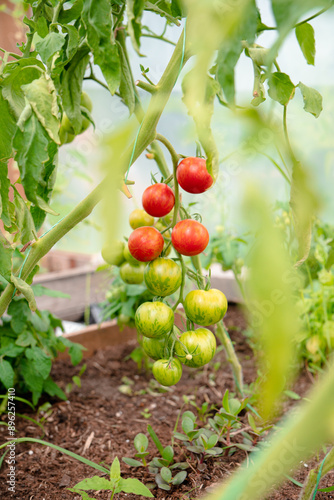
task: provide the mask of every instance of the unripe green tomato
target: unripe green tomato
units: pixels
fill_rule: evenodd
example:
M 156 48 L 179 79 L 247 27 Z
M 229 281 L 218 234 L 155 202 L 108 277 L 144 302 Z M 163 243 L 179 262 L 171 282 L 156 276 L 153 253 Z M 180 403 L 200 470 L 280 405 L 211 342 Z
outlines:
M 81 133 L 88 129 L 91 124 L 90 120 L 83 115 L 82 118 L 82 124 Z
M 209 330 L 205 328 L 200 328 L 193 331 L 187 331 L 182 333 L 175 345 L 175 354 L 179 357 L 181 362 L 186 365 L 194 368 L 203 366 L 211 361 L 215 354 L 216 350 L 216 339 L 213 333 Z
M 153 226 L 154 222 L 154 218 L 145 212 L 145 210 L 141 209 L 136 209 L 131 212 L 131 213 L 129 217 L 129 222 L 132 229 L 136 229 L 140 227 L 147 226 Z
M 144 266 L 141 266 L 133 265 L 128 262 L 125 262 L 121 265 L 120 270 L 120 276 L 123 281 L 128 284 L 139 284 L 143 282 L 144 274 Z
M 152 373 L 155 378 L 161 385 L 166 386 L 170 386 L 174 385 L 178 383 L 182 375 L 182 366 L 180 362 L 177 358 L 173 358 L 171 361 L 164 359 L 160 359 L 155 362 L 152 369 Z
M 63 114 L 61 125 L 62 128 L 63 126 L 64 131 L 69 133 L 74 134 L 75 133 L 70 121 L 67 116 L 65 112 Z
M 61 145 L 62 145 L 67 143 L 68 133 L 64 128 L 65 127 L 61 126 L 59 132 L 59 136 Z
M 157 258 L 148 264 L 145 269 L 144 277 L 147 288 L 156 296 L 167 296 L 172 294 L 180 287 L 182 280 L 182 271 L 179 265 L 171 259 L 163 258 Z
M 150 357 L 155 360 L 164 358 L 169 355 L 168 342 L 166 336 L 158 338 L 150 338 L 143 336 L 142 347 L 145 353 Z
M 66 144 L 71 143 L 74 139 L 76 137 L 75 134 L 72 134 L 68 132 L 67 135 Z
M 147 337 L 152 338 L 160 337 L 170 332 L 173 326 L 174 320 L 174 312 L 169 306 L 164 303 L 159 301 L 153 302 L 146 302 L 140 305 L 137 310 L 135 316 L 135 321 L 138 332 Z
M 105 245 L 102 249 L 101 254 L 104 260 L 110 265 L 114 265 L 119 266 L 125 261 L 123 253 L 124 249 L 124 242 L 120 241 L 116 241 L 111 244 L 109 244 Z
M 85 107 L 89 112 L 91 112 L 93 108 L 93 104 L 91 99 L 88 94 L 84 91 L 81 94 L 81 106 Z
M 203 290 L 194 290 L 188 293 L 186 297 L 185 296 L 184 306 L 187 317 L 196 324 L 203 326 L 209 326 L 218 323 L 224 316 L 227 310 L 227 300 L 224 294 L 219 290 L 215 289 L 211 289 L 207 291 Z
M 129 250 L 127 242 L 126 244 L 125 242 L 123 254 L 126 261 L 134 265 L 139 265 L 141 264 L 140 261 L 139 261 L 132 256 Z

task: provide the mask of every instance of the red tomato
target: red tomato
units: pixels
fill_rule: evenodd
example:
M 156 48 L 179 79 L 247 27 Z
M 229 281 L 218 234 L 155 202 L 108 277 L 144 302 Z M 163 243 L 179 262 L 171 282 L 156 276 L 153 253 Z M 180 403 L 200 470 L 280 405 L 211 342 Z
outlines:
M 176 251 L 183 255 L 190 256 L 196 255 L 204 251 L 209 241 L 209 233 L 203 224 L 191 219 L 186 219 L 177 223 L 173 229 L 171 238 L 172 240 L 172 244 Z
M 209 189 L 213 183 L 213 178 L 208 172 L 206 166 L 206 160 L 202 158 L 193 157 L 189 157 L 182 160 L 178 166 L 176 173 L 178 183 L 185 191 L 190 193 L 197 194 L 202 193 Z
M 142 203 L 143 207 L 148 214 L 154 217 L 163 217 L 167 215 L 173 209 L 175 202 L 175 198 L 173 190 L 165 183 L 157 183 L 150 186 L 144 191 L 142 198 Z
M 164 245 L 164 241 L 163 237 L 159 231 L 153 227 L 148 226 L 144 226 L 136 229 L 132 232 L 128 240 L 128 247 L 131 254 L 134 258 L 141 262 L 147 262 L 156 259 L 161 253 L 163 249 Z

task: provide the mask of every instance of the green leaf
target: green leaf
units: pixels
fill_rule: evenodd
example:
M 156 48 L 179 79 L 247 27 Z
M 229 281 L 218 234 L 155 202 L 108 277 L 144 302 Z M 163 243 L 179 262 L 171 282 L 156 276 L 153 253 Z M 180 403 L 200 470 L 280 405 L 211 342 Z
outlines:
M 12 111 L 17 119 L 19 118 L 26 104 L 24 95 L 21 87 L 32 82 L 35 79 L 40 77 L 45 70 L 43 63 L 37 59 L 30 57 L 6 64 L 3 75 L 4 79 L 2 83 L 2 89 L 3 97 L 7 100 Z
M 299 44 L 305 58 L 308 64 L 314 65 L 315 59 L 315 51 L 316 53 L 315 42 L 314 30 L 311 25 L 307 23 L 303 23 L 303 24 L 296 26 L 295 33 Z
M 300 90 L 302 94 L 304 103 L 304 110 L 312 114 L 316 118 L 318 118 L 323 108 L 323 100 L 321 94 L 316 90 L 303 84 L 301 81 L 297 86 Z
M 23 91 L 32 108 L 41 124 L 51 138 L 55 143 L 60 144 L 59 133 L 59 129 L 60 125 L 59 120 L 59 110 L 57 102 L 57 96 L 53 81 L 44 74 L 38 79 L 33 80 L 30 84 L 21 86 Z
M 78 490 L 74 488 L 68 488 L 68 491 L 70 491 L 78 495 L 81 495 L 82 500 L 97 500 L 94 498 L 89 496 L 86 492 Z
M 147 425 L 147 430 L 154 443 L 158 450 L 161 455 L 163 454 L 164 448 L 161 443 L 159 439 L 156 434 L 151 425 Z
M 10 111 L 8 102 L 4 99 L 0 87 L 0 214 L 2 219 L 6 226 L 11 226 L 11 221 L 9 211 L 9 192 L 10 182 L 8 178 L 8 174 L 7 163 L 12 154 L 12 142 L 16 127 L 16 123 Z
M 42 393 L 44 380 L 41 377 L 35 370 L 31 363 L 24 357 L 20 362 L 19 369 L 28 388 L 34 395 L 34 399 L 33 403 L 36 404 L 36 397 L 38 401 L 38 394 L 40 395 Z
M 11 281 L 14 285 L 18 291 L 20 291 L 27 300 L 30 308 L 34 312 L 37 308 L 36 301 L 32 290 L 30 286 L 23 280 L 17 277 L 15 277 L 12 273 L 11 277 Z
M 174 456 L 174 451 L 172 447 L 173 446 L 166 446 L 163 451 L 162 456 L 163 458 L 169 462 L 171 462 Z
M 47 36 L 49 32 L 49 30 L 46 18 L 43 16 L 39 16 L 36 22 L 36 30 L 38 34 L 41 38 L 43 38 Z
M 25 330 L 19 335 L 15 343 L 16 343 L 16 345 L 25 347 L 30 345 L 32 346 L 36 345 L 36 339 L 35 339 L 30 331 Z
M 69 63 L 65 67 L 62 75 L 60 91 L 65 112 L 76 134 L 80 134 L 82 127 L 81 100 L 82 84 L 85 71 L 89 61 L 89 48 L 84 44 L 76 53 Z
M 44 382 L 43 387 L 43 391 L 53 397 L 55 396 L 62 400 L 67 400 L 66 394 L 63 391 L 54 381 L 51 377 L 50 375 Z
M 62 341 L 65 346 L 69 348 L 69 353 L 73 366 L 75 366 L 81 362 L 83 354 L 82 350 L 87 350 L 81 345 L 77 343 L 72 342 L 68 339 L 66 337 L 62 337 Z
M 11 246 L 7 240 L 3 235 L 1 231 L 0 234 L 0 274 L 9 282 L 11 278 L 12 259 L 12 255 L 14 250 Z
M 278 28 L 282 30 L 287 30 L 291 26 L 295 25 L 302 15 L 318 5 L 319 6 L 323 6 L 326 2 L 319 0 L 295 0 L 292 2 L 289 0 L 272 0 L 271 2 L 273 11 L 276 21 Z
M 122 460 L 123 462 L 132 467 L 139 467 L 143 466 L 142 462 L 139 461 L 134 459 L 123 457 Z
M 285 390 L 284 393 L 287 396 L 292 399 L 296 400 L 300 400 L 301 398 L 302 397 L 298 395 L 298 394 L 293 391 L 289 390 Z
M 67 24 L 68 23 L 79 18 L 81 14 L 83 6 L 83 0 L 75 0 L 71 8 L 65 10 L 61 10 L 60 15 L 59 13 L 58 21 L 61 23 Z
M 166 467 L 162 467 L 160 473 L 161 476 L 166 483 L 168 483 L 170 482 L 172 478 L 172 474 L 170 470 Z
M 188 417 L 186 417 L 182 419 L 182 427 L 183 431 L 187 434 L 192 431 L 194 430 L 194 424 L 193 420 Z
M 99 491 L 100 490 L 110 490 L 113 488 L 114 482 L 112 482 L 108 479 L 97 476 L 93 476 L 92 478 L 88 478 L 81 481 L 75 485 L 74 489 L 89 490 Z
M 231 104 L 235 104 L 235 91 L 234 70 L 243 49 L 240 41 L 231 40 L 233 41 L 230 43 L 225 42 L 221 47 L 218 52 L 216 66 L 216 78 L 222 88 L 225 95 L 227 101 Z
M 172 0 L 171 5 L 171 13 L 173 17 L 177 18 L 181 18 L 183 17 L 183 13 L 182 4 L 181 0 Z
M 213 447 L 217 444 L 218 439 L 218 435 L 214 434 L 212 434 L 209 438 L 207 442 L 208 447 L 209 449 Z
M 79 35 L 78 31 L 75 26 L 69 25 L 61 25 L 62 30 L 66 33 L 66 60 L 68 61 L 73 57 L 77 50 L 79 43 L 80 38 Z
M 171 481 L 173 485 L 178 485 L 182 483 L 185 480 L 187 476 L 187 472 L 185 471 L 180 471 L 180 472 L 176 474 L 172 481 Z
M 137 495 L 141 495 L 145 497 L 148 497 L 153 498 L 154 496 L 146 486 L 137 479 L 133 478 L 125 479 L 121 478 L 116 489 L 116 492 L 133 493 Z
M 119 92 L 125 104 L 129 108 L 130 116 L 134 112 L 135 106 L 135 94 L 132 77 L 128 61 L 124 53 L 122 46 L 116 41 L 118 47 L 121 69 Z
M 118 89 L 120 82 L 120 60 L 118 50 L 113 38 L 113 34 L 111 17 L 111 5 L 109 0 L 84 0 L 82 15 L 82 19 L 85 25 L 87 34 L 87 42 L 94 54 L 94 63 L 100 66 L 101 70 L 112 95 Z
M 20 355 L 24 350 L 24 348 L 19 346 L 17 346 L 13 343 L 7 345 L 2 347 L 0 350 L 0 356 L 12 357 L 16 357 Z
M 31 312 L 27 303 L 26 300 L 20 299 L 16 300 L 13 300 L 10 304 L 8 308 L 8 313 L 11 317 L 11 321 L 10 323 L 11 327 L 16 334 L 20 334 L 22 332 L 31 316 Z M 16 342 L 16 344 L 24 346 L 30 344 L 20 344 Z
M 128 22 L 127 29 L 131 39 L 132 44 L 137 53 L 140 55 L 140 47 L 141 25 L 141 18 L 144 10 L 145 4 L 145 0 L 128 0 L 127 5 L 127 16 Z
M 2 358 L 0 358 L 0 381 L 2 382 L 6 389 L 13 387 L 14 383 L 14 371 L 10 363 Z
M 26 349 L 25 354 L 28 360 L 30 360 L 36 372 L 40 374 L 43 379 L 47 379 L 50 373 L 52 365 L 52 361 L 50 357 L 45 354 L 39 347 L 35 346 L 30 348 Z
M 269 88 L 268 93 L 270 97 L 274 100 L 278 102 L 282 105 L 287 105 L 290 100 L 294 97 L 295 91 L 295 85 L 291 82 L 290 78 L 287 74 L 279 72 L 275 72 L 270 75 L 269 80 Z
M 37 235 L 35 228 L 34 222 L 31 214 L 27 205 L 21 196 L 15 188 L 14 191 L 14 195 L 15 217 L 15 222 L 18 230 L 21 243 L 24 244 L 34 239 Z
M 68 294 L 57 290 L 52 290 L 40 284 L 34 284 L 32 287 L 35 297 L 43 296 L 47 296 L 59 298 L 66 298 L 68 299 L 72 297 Z
M 121 474 L 120 469 L 120 465 L 118 457 L 116 457 L 113 461 L 113 462 L 110 469 L 110 479 L 119 479 Z
M 148 446 L 148 440 L 146 436 L 144 434 L 140 433 L 136 435 L 134 439 L 134 446 L 138 452 L 141 452 L 146 450 Z
M 36 43 L 36 49 L 40 55 L 43 62 L 47 63 L 50 58 L 55 54 L 60 51 L 65 43 L 65 36 L 59 33 L 51 32 L 45 38 L 40 41 Z

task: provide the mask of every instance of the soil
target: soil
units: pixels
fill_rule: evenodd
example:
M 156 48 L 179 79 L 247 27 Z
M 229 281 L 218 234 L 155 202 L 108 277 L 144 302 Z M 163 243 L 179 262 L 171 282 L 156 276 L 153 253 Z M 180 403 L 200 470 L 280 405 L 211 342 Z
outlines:
M 42 438 L 42 429 L 31 421 L 16 416 L 17 437 L 29 437 L 40 438 L 69 450 L 97 463 L 103 462 L 105 466 L 110 465 L 115 457 L 120 457 L 122 477 L 136 477 L 146 484 L 154 482 L 154 478 L 144 467 L 130 468 L 121 461 L 122 457 L 134 458 L 135 452 L 132 439 L 140 432 L 147 434 L 147 424 L 151 425 L 164 446 L 171 444 L 171 438 L 176 420 L 182 406 L 182 412 L 188 409 L 196 411 L 193 406 L 184 403 L 183 396 L 193 396 L 198 406 L 207 401 L 220 408 L 225 389 L 234 390 L 232 372 L 222 349 L 217 353 L 212 363 L 202 369 L 195 370 L 185 368 L 181 381 L 167 392 L 159 392 L 157 386 L 152 385 L 152 374 L 138 370 L 136 363 L 127 357 L 136 346 L 136 342 L 131 341 L 126 344 L 98 351 L 87 361 L 87 368 L 81 379 L 81 388 L 74 386 L 66 402 L 52 401 L 52 413 L 43 424 L 45 436 Z M 8 492 L 6 483 L 8 470 L 6 463 L 2 468 L 0 476 L 0 499 L 33 500 L 78 500 L 82 498 L 67 490 L 83 479 L 101 473 L 52 448 L 33 443 L 20 443 L 16 448 L 16 486 L 15 493 Z M 200 498 L 222 480 L 227 478 L 231 473 L 246 458 L 246 452 L 239 450 L 233 455 L 206 459 L 201 469 L 180 447 L 174 445 L 176 461 L 190 461 L 187 478 L 181 485 L 173 487 L 171 492 L 156 488 L 152 492 L 158 500 L 187 500 Z M 243 316 L 236 306 L 231 306 L 226 317 L 226 323 L 243 367 L 245 383 L 250 385 L 256 378 L 256 369 L 252 353 L 242 333 L 246 326 Z M 69 361 L 58 361 L 53 368 L 53 377 L 63 389 L 78 372 L 80 368 L 72 366 Z M 297 500 L 301 489 L 289 481 L 267 496 L 266 500 Z M 293 390 L 302 396 L 312 384 L 306 373 L 302 373 Z M 315 460 L 303 464 L 293 477 L 303 483 L 309 470 L 316 465 Z M 27 407 L 16 401 L 16 411 L 36 420 L 36 413 L 27 411 Z M 132 395 L 125 395 L 118 388 L 126 383 L 125 376 L 133 382 L 130 386 Z M 110 499 L 110 493 L 100 491 L 89 494 L 98 500 Z M 334 474 L 329 473 L 321 482 L 321 487 L 331 486 L 334 481 Z M 7 442 L 7 427 L 0 425 L 0 442 Z M 117 498 L 129 500 L 145 498 L 121 492 Z M 317 493 L 316 500 L 334 498 L 334 493 Z M 159 455 L 151 442 L 149 448 L 150 458 Z M 219 369 L 214 370 L 214 364 L 220 363 Z

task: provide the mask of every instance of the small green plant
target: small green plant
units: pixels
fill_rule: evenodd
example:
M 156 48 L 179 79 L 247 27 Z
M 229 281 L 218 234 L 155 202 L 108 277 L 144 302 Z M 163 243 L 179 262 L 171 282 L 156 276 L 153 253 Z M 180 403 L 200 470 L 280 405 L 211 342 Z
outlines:
M 116 457 L 113 462 L 110 469 L 110 479 L 103 478 L 99 476 L 95 476 L 91 478 L 85 479 L 76 484 L 73 488 L 69 488 L 69 491 L 81 495 L 83 500 L 96 500 L 88 496 L 86 492 L 90 490 L 98 491 L 102 490 L 111 492 L 110 500 L 114 498 L 115 494 L 122 492 L 127 493 L 131 493 L 147 497 L 154 497 L 154 496 L 147 487 L 136 478 L 131 478 L 125 479 L 121 477 L 120 464 L 118 458 Z
M 203 402 L 201 406 L 197 406 L 197 405 L 194 401 L 190 401 L 190 405 L 194 406 L 196 408 L 199 419 L 204 423 L 206 423 L 207 419 L 212 416 L 214 410 L 216 410 L 216 406 L 213 404 L 209 405 L 209 402 Z
M 73 385 L 74 384 L 79 388 L 81 388 L 81 378 L 85 371 L 86 371 L 87 366 L 85 363 L 81 368 L 78 374 L 79 375 L 74 375 L 72 378 L 72 382 L 74 383 L 68 383 L 66 386 L 65 390 L 66 394 L 69 394 L 72 390 L 73 389 Z
M 37 309 L 32 313 L 26 298 L 15 296 L 7 310 L 7 314 L 1 318 L 0 331 L 0 391 L 4 393 L 9 387 L 15 387 L 17 395 L 31 394 L 33 404 L 36 405 L 42 393 L 65 400 L 67 396 L 60 387 L 55 383 L 50 374 L 53 361 L 59 352 L 64 352 L 67 348 L 73 365 L 77 365 L 82 359 L 83 347 L 62 336 L 56 336 L 55 331 L 57 327 L 63 329 L 61 321 L 55 317 L 48 311 L 41 311 Z M 4 283 L 0 280 L 0 290 L 4 289 Z
M 132 467 L 148 467 L 149 472 L 154 474 L 156 483 L 159 488 L 168 491 L 170 490 L 172 485 L 179 485 L 187 478 L 187 472 L 185 471 L 190 465 L 186 462 L 180 462 L 174 463 L 174 451 L 173 447 L 169 445 L 164 448 L 152 427 L 153 426 L 148 425 L 147 430 L 160 455 L 159 457 L 155 457 L 149 462 L 146 461 L 146 457 L 150 454 L 147 451 L 149 443 L 148 438 L 142 433 L 137 434 L 134 440 L 134 446 L 137 451 L 135 455 L 136 459 L 122 457 L 123 462 Z M 173 478 L 171 470 L 182 469 Z

